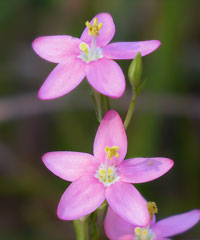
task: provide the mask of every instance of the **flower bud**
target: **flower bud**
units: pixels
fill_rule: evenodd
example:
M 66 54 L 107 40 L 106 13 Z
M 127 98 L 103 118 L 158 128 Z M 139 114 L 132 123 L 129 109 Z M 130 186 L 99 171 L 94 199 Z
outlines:
M 142 81 L 141 82 L 142 68 L 142 57 L 140 52 L 138 52 L 134 59 L 132 61 L 129 67 L 128 74 L 129 81 L 133 89 L 134 88 L 136 91 L 140 85 Z

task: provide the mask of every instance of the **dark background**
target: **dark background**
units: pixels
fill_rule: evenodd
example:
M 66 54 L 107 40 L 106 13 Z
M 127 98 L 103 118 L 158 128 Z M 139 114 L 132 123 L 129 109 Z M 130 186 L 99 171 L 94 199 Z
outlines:
M 116 33 L 113 41 L 134 41 L 156 39 L 162 41 L 162 46 L 154 53 L 143 58 L 144 68 L 145 87 L 138 100 L 135 114 L 127 133 L 129 142 L 127 157 L 141 156 L 145 157 L 160 156 L 169 157 L 175 161 L 175 166 L 169 173 L 155 181 L 137 186 L 148 200 L 156 201 L 159 209 L 158 219 L 200 207 L 200 123 L 200 100 L 199 96 L 200 84 L 200 48 L 199 41 L 200 37 L 199 0 L 92 0 L 0 0 L 0 154 L 0 239 L 13 240 L 54 240 L 75 239 L 72 223 L 59 220 L 56 215 L 57 204 L 68 183 L 58 178 L 48 171 L 42 163 L 41 157 L 45 152 L 59 150 L 70 150 L 91 153 L 93 141 L 98 124 L 90 97 L 90 88 L 86 81 L 68 95 L 53 101 L 41 101 L 37 99 L 37 91 L 54 65 L 43 60 L 34 53 L 31 47 L 31 43 L 36 37 L 46 35 L 68 34 L 79 37 L 84 27 L 85 21 L 90 19 L 99 12 L 108 12 L 113 16 L 116 26 Z M 127 89 L 123 98 L 112 101 L 112 105 L 124 118 L 127 110 L 130 94 L 130 87 L 127 82 Z M 188 232 L 172 239 L 181 240 L 200 239 L 199 225 Z M 130 61 L 118 61 L 126 76 Z

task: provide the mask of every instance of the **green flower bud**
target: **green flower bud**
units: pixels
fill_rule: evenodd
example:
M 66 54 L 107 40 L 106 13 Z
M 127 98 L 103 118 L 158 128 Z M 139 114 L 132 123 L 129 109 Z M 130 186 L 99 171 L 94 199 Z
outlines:
M 129 81 L 133 89 L 134 88 L 136 91 L 140 85 L 142 81 L 141 82 L 142 68 L 142 57 L 140 52 L 138 52 L 134 59 L 132 61 L 129 67 L 128 74 Z

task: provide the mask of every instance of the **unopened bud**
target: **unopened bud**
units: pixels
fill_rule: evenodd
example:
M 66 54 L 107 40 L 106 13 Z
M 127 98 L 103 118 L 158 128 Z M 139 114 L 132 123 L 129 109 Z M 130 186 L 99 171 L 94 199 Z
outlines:
M 133 87 L 136 91 L 139 86 L 140 86 L 141 82 L 142 70 L 142 57 L 140 52 L 138 52 L 134 59 L 132 61 L 129 67 L 128 74 L 129 81 L 132 87 L 132 89 Z

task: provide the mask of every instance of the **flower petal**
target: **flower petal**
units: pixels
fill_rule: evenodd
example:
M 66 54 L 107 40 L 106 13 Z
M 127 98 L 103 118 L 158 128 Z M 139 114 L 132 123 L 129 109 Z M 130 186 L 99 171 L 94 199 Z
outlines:
M 103 48 L 103 54 L 105 58 L 112 59 L 133 59 L 139 51 L 143 57 L 144 56 L 151 53 L 157 49 L 160 45 L 161 44 L 160 41 L 156 40 L 150 40 L 150 41 L 130 42 L 122 42 L 112 43 Z
M 51 62 L 58 63 L 64 61 L 68 56 L 72 55 L 76 55 L 80 53 L 79 44 L 81 43 L 80 39 L 65 35 L 58 35 L 56 36 L 48 36 L 40 37 L 34 40 L 32 44 L 32 46 L 35 52 L 42 58 Z
M 114 162 L 115 160 L 115 165 L 118 165 L 124 158 L 126 154 L 127 150 L 127 139 L 125 130 L 121 119 L 119 115 L 116 111 L 112 110 L 109 110 L 105 115 L 98 129 L 95 137 L 93 151 L 94 151 L 94 155 L 100 163 L 104 163 L 106 159 L 107 155 L 106 157 L 105 147 L 108 146 L 108 147 L 117 146 L 119 147 L 118 154 L 119 152 L 119 156 L 117 159 L 114 155 L 113 158 Z
M 152 231 L 159 237 L 168 237 L 176 235 L 188 230 L 191 228 L 200 221 L 200 210 L 194 210 L 181 214 L 166 218 L 162 220 L 157 222 L 152 228 Z
M 101 13 L 97 15 L 90 21 L 91 24 L 93 24 L 93 22 L 94 18 L 96 18 L 98 19 L 98 23 L 103 23 L 103 25 L 100 31 L 99 30 L 99 35 L 97 38 L 97 46 L 102 47 L 109 43 L 112 39 L 115 33 L 115 25 L 114 23 L 111 15 L 107 13 Z M 88 28 L 86 27 L 83 32 L 80 39 L 85 42 L 88 43 L 90 43 L 92 38 L 93 37 L 88 34 Z
M 111 239 L 114 240 L 134 240 L 133 237 L 133 235 L 125 235 L 123 236 L 119 239 Z
M 112 209 L 113 208 L 108 207 L 108 209 L 104 224 L 104 226 L 105 232 L 108 238 L 113 240 L 120 239 L 126 236 L 126 239 L 128 239 L 128 235 L 130 239 L 133 239 L 134 229 L 134 225 L 131 224 L 127 222 L 115 213 Z
M 134 186 L 128 183 L 124 183 L 119 181 L 109 186 L 106 190 L 106 199 L 111 208 L 121 217 L 126 221 L 132 224 L 143 226 L 147 225 L 150 221 L 150 217 L 147 208 L 147 204 L 146 200 L 145 200 Z
M 68 58 L 67 61 L 61 63 L 57 65 L 47 78 L 40 89 L 38 95 L 40 99 L 53 99 L 64 95 L 68 93 L 76 87 L 82 81 L 85 76 L 85 65 L 83 61 L 77 58 Z
M 98 181 L 99 180 L 92 176 L 85 176 L 81 177 L 70 185 L 66 190 L 62 196 L 58 206 L 57 213 L 57 214 L 60 219 L 67 220 L 72 220 L 83 217 L 84 216 L 89 214 L 99 207 L 103 202 L 105 199 L 105 188 L 103 184 Z
M 138 183 L 147 182 L 155 179 L 163 175 L 171 169 L 174 164 L 174 163 L 171 159 L 165 158 L 156 157 L 154 158 L 138 158 L 128 159 L 118 166 L 117 171 L 122 181 L 132 183 Z
M 95 163 L 95 158 L 91 155 L 86 153 L 72 152 L 60 151 L 56 151 L 58 152 L 50 152 L 45 154 L 42 158 L 43 161 L 46 167 L 56 175 L 65 180 L 69 181 L 73 181 L 84 175 L 94 175 L 98 167 L 98 165 L 96 161 Z
M 98 61 L 94 61 L 86 65 L 86 76 L 89 82 L 92 86 L 95 89 L 102 94 L 103 94 L 110 97 L 117 98 L 122 96 L 124 92 L 125 88 L 125 78 L 123 73 L 121 69 L 117 63 L 111 60 L 105 59 L 99 59 Z

